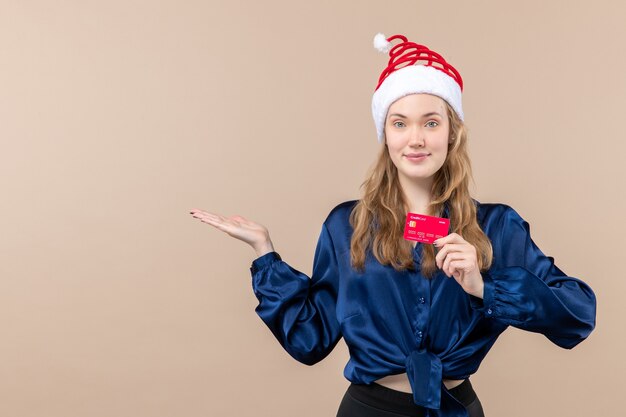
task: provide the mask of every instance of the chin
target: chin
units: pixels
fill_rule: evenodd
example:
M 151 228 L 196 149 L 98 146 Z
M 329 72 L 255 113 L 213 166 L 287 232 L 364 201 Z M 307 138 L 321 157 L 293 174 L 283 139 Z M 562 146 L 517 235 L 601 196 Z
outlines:
M 403 172 L 403 174 L 406 178 L 418 180 L 422 180 L 430 178 L 434 175 L 434 173 L 428 172 L 418 172 L 420 173 L 412 172 Z

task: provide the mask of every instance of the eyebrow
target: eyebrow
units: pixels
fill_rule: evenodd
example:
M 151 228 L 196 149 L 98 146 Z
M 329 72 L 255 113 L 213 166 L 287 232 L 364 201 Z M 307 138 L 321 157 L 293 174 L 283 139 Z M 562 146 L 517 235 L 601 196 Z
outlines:
M 430 112 L 425 114 L 424 114 L 421 116 L 422 118 L 431 116 L 433 115 L 437 115 L 443 118 L 443 117 L 440 113 L 436 112 Z M 388 116 L 391 117 L 395 116 L 406 119 L 409 118 L 406 116 L 398 113 L 394 113 Z

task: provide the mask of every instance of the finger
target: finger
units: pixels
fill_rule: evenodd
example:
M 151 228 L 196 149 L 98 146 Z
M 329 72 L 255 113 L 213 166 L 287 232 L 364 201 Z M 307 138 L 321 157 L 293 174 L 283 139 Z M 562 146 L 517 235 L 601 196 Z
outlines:
M 226 221 L 217 220 L 209 218 L 201 218 L 200 220 L 205 223 L 209 224 L 224 232 L 229 234 L 233 233 L 240 228 L 240 227 L 226 220 Z
M 190 214 L 195 217 L 202 216 L 209 214 L 209 213 L 202 210 L 196 209 L 190 211 Z
M 435 240 L 433 243 L 437 242 L 439 247 L 440 246 L 447 244 L 454 243 L 467 243 L 462 237 L 462 236 L 458 234 L 453 232 L 441 238 Z
M 454 279 L 461 284 L 463 280 L 463 276 L 464 272 L 463 269 L 459 269 L 453 262 L 451 265 L 451 274 Z
M 209 214 L 209 212 L 199 209 L 195 208 L 189 211 L 191 212 L 189 213 L 194 214 Z
M 448 243 L 453 241 L 455 238 L 456 233 L 451 233 L 441 238 L 436 239 L 433 243 L 437 243 L 440 247 Z
M 224 224 L 222 222 L 207 218 L 199 218 L 200 221 L 204 223 L 208 224 L 215 227 L 216 228 L 223 231 L 226 231 L 225 228 Z
M 442 248 L 446 249 L 449 252 L 454 252 L 463 251 L 467 249 L 468 244 L 464 242 L 465 243 L 449 243 L 445 244 Z
M 463 244 L 458 244 L 450 243 L 445 245 L 439 249 L 438 253 L 436 253 L 435 259 L 436 265 L 441 269 L 443 261 L 449 253 L 464 252 L 466 249 Z
M 223 216 L 206 212 L 201 212 L 203 213 L 197 213 L 193 216 L 204 222 L 209 223 L 213 225 L 226 225 L 231 222 L 228 219 Z
M 452 278 L 453 276 L 456 280 L 455 272 L 457 272 L 456 268 L 454 264 L 454 261 L 449 261 L 448 265 L 447 266 L 447 271 L 449 275 L 448 276 Z
M 445 259 L 447 252 L 445 249 L 445 247 L 443 248 L 439 248 L 439 249 L 435 256 L 435 261 L 438 268 L 441 269 L 442 267 L 443 260 Z
M 217 219 L 206 217 L 199 217 L 199 220 L 202 222 L 210 224 L 216 226 L 224 226 L 225 223 Z
M 446 274 L 449 278 L 452 274 L 451 265 L 451 262 L 456 261 L 463 261 L 465 258 L 464 254 L 463 254 L 459 252 L 449 253 L 445 260 L 443 264 L 443 268 L 442 269 Z
M 449 267 L 449 263 L 451 259 L 448 258 L 448 256 L 442 260 L 442 262 L 441 270 L 442 270 L 446 276 L 450 277 Z
M 219 221 L 223 222 L 227 219 L 225 217 L 220 215 L 206 212 L 199 212 L 193 216 L 202 219 L 211 219 L 215 221 Z
M 464 261 L 454 260 L 450 262 L 449 266 L 448 271 L 450 275 L 449 276 L 454 278 L 459 284 L 462 284 L 465 271 L 462 266 Z

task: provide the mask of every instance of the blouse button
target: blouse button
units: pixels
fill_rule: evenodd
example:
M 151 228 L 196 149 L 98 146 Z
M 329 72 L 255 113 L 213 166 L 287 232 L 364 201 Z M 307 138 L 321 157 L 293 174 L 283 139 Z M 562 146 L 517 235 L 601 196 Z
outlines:
M 424 297 L 420 297 L 419 299 L 419 303 L 423 304 L 425 303 L 425 299 Z
M 492 314 L 492 309 L 489 308 L 487 311 L 487 314 L 490 315 Z
M 417 335 L 420 339 L 421 338 L 423 334 L 421 330 L 420 332 L 418 329 L 417 334 Z

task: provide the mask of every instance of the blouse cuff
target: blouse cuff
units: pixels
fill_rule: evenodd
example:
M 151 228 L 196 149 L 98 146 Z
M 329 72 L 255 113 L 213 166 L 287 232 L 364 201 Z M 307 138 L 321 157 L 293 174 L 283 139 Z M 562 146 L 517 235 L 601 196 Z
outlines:
M 476 296 L 470 295 L 470 304 L 472 308 L 483 313 L 487 317 L 493 317 L 495 313 L 495 284 L 489 272 L 481 272 L 483 279 L 484 284 L 483 295 L 482 299 Z
M 283 260 L 277 252 L 273 251 L 265 254 L 253 260 L 251 265 L 250 270 L 253 275 L 257 273 L 257 272 L 265 267 L 270 265 L 275 262 Z

